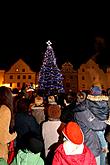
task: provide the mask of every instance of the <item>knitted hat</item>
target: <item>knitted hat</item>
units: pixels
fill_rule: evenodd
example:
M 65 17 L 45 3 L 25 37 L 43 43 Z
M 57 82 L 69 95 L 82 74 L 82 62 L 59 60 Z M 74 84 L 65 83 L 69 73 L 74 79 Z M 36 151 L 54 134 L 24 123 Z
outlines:
M 102 89 L 98 86 L 93 86 L 91 89 L 91 94 L 95 96 L 101 95 L 102 93 Z
M 39 105 L 43 104 L 43 97 L 39 96 L 38 96 L 36 97 L 35 98 L 35 102 L 36 106 L 41 106 Z
M 63 131 L 62 131 L 65 137 L 71 141 L 73 143 L 79 145 L 83 143 L 84 141 L 84 136 L 82 131 L 80 127 L 77 123 L 73 122 L 69 122 L 63 129 Z
M 57 103 L 55 101 L 55 97 L 53 96 L 48 96 L 48 100 L 49 104 Z

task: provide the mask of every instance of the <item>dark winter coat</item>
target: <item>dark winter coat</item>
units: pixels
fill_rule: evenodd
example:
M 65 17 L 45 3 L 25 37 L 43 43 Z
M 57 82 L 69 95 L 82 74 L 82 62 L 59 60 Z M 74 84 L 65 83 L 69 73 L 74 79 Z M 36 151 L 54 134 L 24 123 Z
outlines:
M 94 154 L 95 156 L 99 156 L 101 152 L 101 148 L 100 144 L 99 139 L 95 131 L 104 130 L 106 128 L 106 124 L 103 122 L 94 117 L 94 115 L 90 112 L 92 111 L 89 111 L 86 104 L 86 100 L 81 103 L 77 105 L 76 106 L 75 108 L 71 109 L 70 114 L 68 115 L 69 119 L 66 118 L 67 114 L 63 112 L 61 116 L 62 116 L 61 119 L 62 122 L 66 123 L 70 120 L 75 121 L 79 124 L 84 134 L 84 140 L 86 144 L 91 150 Z
M 86 104 L 90 111 L 98 118 L 103 121 L 103 120 L 107 120 L 107 119 L 109 115 L 110 109 L 108 104 L 108 100 L 109 100 L 108 96 L 98 96 L 88 95 L 87 97 Z
M 16 114 L 15 119 L 15 129 L 17 133 L 17 140 L 16 138 L 17 142 L 17 146 L 19 150 L 20 145 L 22 144 L 21 141 L 22 138 L 26 133 L 31 132 L 35 133 L 38 138 L 41 139 L 42 139 L 41 133 L 40 126 L 37 122 L 35 118 L 31 115 L 28 114 L 28 112 L 20 112 Z
M 70 155 L 66 155 L 63 148 L 63 144 L 62 144 L 56 149 L 56 153 L 55 153 L 52 165 L 96 165 L 96 161 L 94 156 L 88 147 L 84 146 L 84 149 L 82 154 Z

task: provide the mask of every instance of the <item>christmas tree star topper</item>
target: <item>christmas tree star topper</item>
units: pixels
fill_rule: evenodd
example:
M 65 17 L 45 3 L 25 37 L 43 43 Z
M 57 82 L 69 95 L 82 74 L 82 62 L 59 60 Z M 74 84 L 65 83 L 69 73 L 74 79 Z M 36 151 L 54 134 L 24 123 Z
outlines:
M 52 43 L 51 44 L 50 40 L 49 40 L 46 42 L 49 47 Z

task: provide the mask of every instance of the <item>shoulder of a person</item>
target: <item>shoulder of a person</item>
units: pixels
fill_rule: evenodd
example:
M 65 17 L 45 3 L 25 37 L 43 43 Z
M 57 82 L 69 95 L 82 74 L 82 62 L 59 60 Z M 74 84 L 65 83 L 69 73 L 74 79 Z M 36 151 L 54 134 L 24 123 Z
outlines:
M 6 105 L 2 105 L 0 108 L 1 113 L 3 111 L 5 113 L 11 112 L 10 111 L 10 110 Z

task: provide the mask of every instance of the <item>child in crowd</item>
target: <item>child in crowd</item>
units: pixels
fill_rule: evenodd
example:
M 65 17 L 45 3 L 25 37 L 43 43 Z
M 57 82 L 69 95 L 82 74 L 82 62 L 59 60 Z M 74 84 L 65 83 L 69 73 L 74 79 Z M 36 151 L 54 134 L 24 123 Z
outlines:
M 12 165 L 37 165 L 35 164 L 40 165 L 44 165 L 44 161 L 41 157 L 41 155 L 40 155 L 43 148 L 43 144 L 36 136 L 33 132 L 29 132 L 23 136 L 23 143 L 16 156 L 11 164 Z
M 52 164 L 53 165 L 73 165 L 71 164 L 78 165 L 96 165 L 96 160 L 93 154 L 89 148 L 84 144 L 84 136 L 82 131 L 78 124 L 74 122 L 68 122 L 69 123 L 63 128 L 62 132 L 64 136 L 64 141 L 62 145 L 61 143 L 57 149 L 56 149 Z

